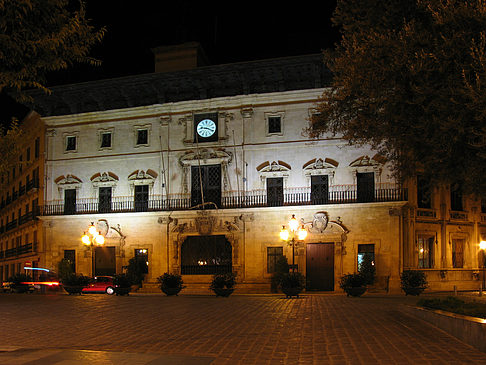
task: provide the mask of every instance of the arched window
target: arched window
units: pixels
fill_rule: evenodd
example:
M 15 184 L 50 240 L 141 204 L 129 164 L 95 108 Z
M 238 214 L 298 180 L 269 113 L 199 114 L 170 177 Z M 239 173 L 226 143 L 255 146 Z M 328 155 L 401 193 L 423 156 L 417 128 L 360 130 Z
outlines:
M 181 275 L 208 275 L 232 272 L 232 247 L 224 235 L 213 235 L 209 236 L 188 236 L 181 246 Z

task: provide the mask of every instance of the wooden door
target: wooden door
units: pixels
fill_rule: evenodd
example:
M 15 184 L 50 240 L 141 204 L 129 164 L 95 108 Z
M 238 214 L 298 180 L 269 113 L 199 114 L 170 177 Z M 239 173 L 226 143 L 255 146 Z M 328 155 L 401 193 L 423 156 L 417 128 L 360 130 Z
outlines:
M 307 290 L 322 291 L 334 291 L 334 243 L 330 243 L 314 243 L 306 245 L 306 268 Z

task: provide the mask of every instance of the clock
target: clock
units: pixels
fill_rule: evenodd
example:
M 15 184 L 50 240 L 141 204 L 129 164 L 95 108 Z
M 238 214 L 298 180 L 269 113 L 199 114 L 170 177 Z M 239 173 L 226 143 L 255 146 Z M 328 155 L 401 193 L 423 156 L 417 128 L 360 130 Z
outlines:
M 202 119 L 197 125 L 196 132 L 197 130 L 198 135 L 204 138 L 207 138 L 212 136 L 216 131 L 216 125 L 214 121 L 210 119 Z
M 217 142 L 218 140 L 218 113 L 205 113 L 203 114 L 196 114 L 194 117 L 194 143 Z

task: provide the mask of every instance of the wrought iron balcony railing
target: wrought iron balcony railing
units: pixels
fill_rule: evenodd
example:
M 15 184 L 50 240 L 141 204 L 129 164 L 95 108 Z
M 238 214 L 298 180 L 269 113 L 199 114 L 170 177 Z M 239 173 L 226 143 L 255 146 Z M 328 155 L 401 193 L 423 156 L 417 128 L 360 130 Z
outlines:
M 391 185 L 384 185 L 368 194 L 360 196 L 355 186 L 349 185 L 336 187 L 330 187 L 328 194 L 313 195 L 309 188 L 299 188 L 287 189 L 277 196 L 268 197 L 265 190 L 258 190 L 248 191 L 244 193 L 230 192 L 223 193 L 220 201 L 216 204 L 197 204 L 200 200 L 185 194 L 165 196 L 153 196 L 146 200 L 136 200 L 132 197 L 113 197 L 109 200 L 99 201 L 93 198 L 78 199 L 74 202 L 65 202 L 61 200 L 48 202 L 41 208 L 40 215 L 63 215 L 105 213 L 139 212 L 158 211 L 166 211 L 219 208 L 219 209 L 285 206 L 319 205 L 336 204 L 382 202 L 407 201 L 407 189 Z

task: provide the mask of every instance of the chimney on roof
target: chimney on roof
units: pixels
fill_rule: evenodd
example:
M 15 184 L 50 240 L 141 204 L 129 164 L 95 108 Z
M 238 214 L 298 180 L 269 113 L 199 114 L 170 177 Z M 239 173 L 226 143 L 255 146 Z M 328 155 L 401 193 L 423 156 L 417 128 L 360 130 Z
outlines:
M 151 49 L 154 54 L 155 64 L 155 72 L 168 72 L 186 70 L 208 65 L 209 63 L 201 46 L 198 42 L 189 42 L 178 45 L 168 46 L 162 46 Z

